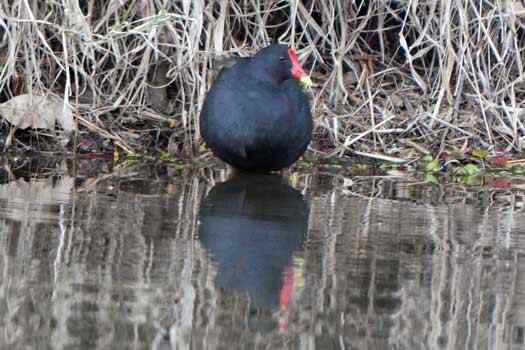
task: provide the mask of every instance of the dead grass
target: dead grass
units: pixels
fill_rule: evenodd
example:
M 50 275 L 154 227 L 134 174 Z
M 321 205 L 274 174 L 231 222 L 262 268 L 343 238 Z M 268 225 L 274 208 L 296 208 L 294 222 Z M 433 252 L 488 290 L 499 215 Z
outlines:
M 379 1 L 306 0 L 273 1 L 259 0 L 225 0 L 47 1 L 22 0 L 3 2 L 0 6 L 0 97 L 3 101 L 23 93 L 51 93 L 64 96 L 77 112 L 77 120 L 82 130 L 86 128 L 113 139 L 125 149 L 133 149 L 134 138 L 141 130 L 155 128 L 173 128 L 174 140 L 194 149 L 199 141 L 198 112 L 214 76 L 218 57 L 233 55 L 249 55 L 272 40 L 287 42 L 296 47 L 302 60 L 311 72 L 316 84 L 313 90 L 317 141 L 311 147 L 322 155 L 337 155 L 355 151 L 404 156 L 399 140 L 406 139 L 425 148 L 440 150 L 449 145 L 469 144 L 494 150 L 500 147 L 520 152 L 524 147 L 525 84 L 523 62 L 525 58 L 525 9 L 520 1 L 431 0 Z

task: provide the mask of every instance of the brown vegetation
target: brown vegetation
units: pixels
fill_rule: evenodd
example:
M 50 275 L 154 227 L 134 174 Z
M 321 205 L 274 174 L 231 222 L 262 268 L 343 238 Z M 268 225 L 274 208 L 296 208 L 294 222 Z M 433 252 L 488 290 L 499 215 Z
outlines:
M 0 103 L 24 93 L 65 95 L 73 107 L 81 130 L 89 130 L 112 140 L 123 148 L 136 150 L 147 141 L 160 147 L 159 136 L 169 139 L 172 149 L 194 149 L 199 140 L 198 112 L 221 58 L 233 55 L 248 55 L 274 39 L 294 45 L 317 85 L 312 90 L 316 119 L 316 141 L 311 148 L 324 155 L 340 155 L 353 151 L 394 154 L 402 148 L 398 141 L 404 139 L 434 151 L 442 150 L 446 145 L 470 144 L 492 150 L 500 146 L 517 151 L 523 149 L 525 100 L 524 62 L 525 56 L 525 10 L 520 1 L 430 0 L 383 1 L 311 0 L 208 0 L 62 1 L 48 2 L 26 0 L 3 2 L 0 6 Z

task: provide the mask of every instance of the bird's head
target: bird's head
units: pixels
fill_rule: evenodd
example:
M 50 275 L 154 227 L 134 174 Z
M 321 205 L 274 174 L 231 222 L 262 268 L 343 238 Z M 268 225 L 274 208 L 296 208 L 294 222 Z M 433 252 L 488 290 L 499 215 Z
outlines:
M 279 81 L 287 80 L 292 78 L 298 80 L 303 86 L 308 88 L 312 86 L 312 82 L 309 76 L 302 67 L 299 61 L 297 53 L 294 49 L 282 44 L 272 44 L 258 51 L 255 57 L 257 64 L 264 69 L 264 72 L 270 75 L 275 79 Z

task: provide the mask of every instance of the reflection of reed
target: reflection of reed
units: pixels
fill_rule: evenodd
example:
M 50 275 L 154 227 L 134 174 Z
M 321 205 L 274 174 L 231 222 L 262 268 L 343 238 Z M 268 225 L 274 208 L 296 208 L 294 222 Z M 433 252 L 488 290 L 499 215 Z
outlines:
M 304 250 L 293 253 L 294 265 L 300 267 L 297 285 L 286 311 L 287 328 L 277 328 L 266 334 L 247 327 L 254 308 L 245 294 L 228 292 L 216 286 L 217 268 L 196 238 L 199 204 L 212 185 L 194 177 L 177 184 L 178 192 L 158 196 L 119 191 L 111 196 L 88 192 L 26 203 L 32 185 L 22 184 L 24 191 L 0 186 L 0 298 L 0 348 L 129 348 L 133 347 L 182 348 L 214 347 L 329 348 L 410 349 L 414 348 L 525 349 L 525 236 L 520 194 L 509 194 L 463 200 L 453 190 L 445 195 L 430 190 L 382 181 L 358 182 L 343 195 L 338 178 L 293 178 L 294 185 L 305 192 L 310 204 L 308 232 Z M 267 317 L 283 318 L 283 310 L 278 310 Z M 54 185 L 38 179 L 37 188 Z

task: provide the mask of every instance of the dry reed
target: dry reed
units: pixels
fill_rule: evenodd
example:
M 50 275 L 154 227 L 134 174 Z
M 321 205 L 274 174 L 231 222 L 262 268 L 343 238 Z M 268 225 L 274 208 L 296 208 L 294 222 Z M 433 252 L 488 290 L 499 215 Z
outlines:
M 471 144 L 495 150 L 498 146 L 521 152 L 525 133 L 523 122 L 525 87 L 523 63 L 525 56 L 525 9 L 520 1 L 456 0 L 355 1 L 337 0 L 183 0 L 179 1 L 157 0 L 50 1 L 23 0 L 3 2 L 0 7 L 0 99 L 4 101 L 21 93 L 51 93 L 65 96 L 78 113 L 80 125 L 115 140 L 125 148 L 133 149 L 138 133 L 152 129 L 174 130 L 174 138 L 190 147 L 199 142 L 198 111 L 216 71 L 218 57 L 236 55 L 248 55 L 273 40 L 289 43 L 297 48 L 316 84 L 312 92 L 316 119 L 316 141 L 311 148 L 324 155 L 344 154 L 353 151 L 393 154 L 404 147 L 397 142 L 402 139 L 439 151 L 449 145 Z

